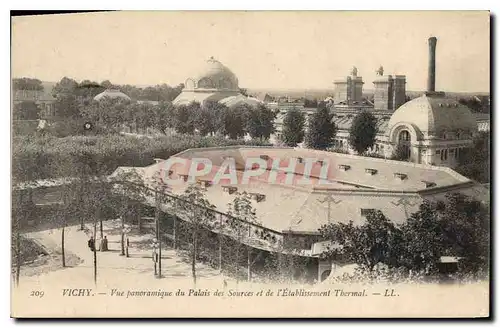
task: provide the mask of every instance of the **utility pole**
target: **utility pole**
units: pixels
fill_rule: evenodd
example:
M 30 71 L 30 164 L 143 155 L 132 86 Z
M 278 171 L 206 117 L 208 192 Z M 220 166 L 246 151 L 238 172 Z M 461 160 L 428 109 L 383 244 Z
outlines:
M 337 200 L 332 197 L 330 193 L 328 193 L 323 200 L 319 200 L 320 203 L 325 203 L 326 201 L 328 206 L 327 221 L 329 223 L 331 223 L 331 205 L 332 203 L 336 205 L 337 204 L 338 204 L 343 201 L 341 200 Z
M 95 216 L 94 219 L 94 232 L 93 230 L 94 242 L 93 254 L 94 256 L 94 282 L 97 286 L 97 242 L 96 238 L 97 232 L 97 216 Z
M 155 191 L 156 205 L 155 217 L 156 223 L 156 237 L 158 241 L 158 278 L 161 278 L 161 262 L 162 250 L 161 235 L 160 226 L 161 228 L 160 221 L 160 208 L 161 204 L 160 200 L 159 191 L 157 190 Z

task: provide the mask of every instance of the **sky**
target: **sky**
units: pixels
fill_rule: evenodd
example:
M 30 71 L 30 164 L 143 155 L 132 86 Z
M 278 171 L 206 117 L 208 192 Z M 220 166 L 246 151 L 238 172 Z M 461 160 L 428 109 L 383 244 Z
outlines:
M 382 65 L 386 74 L 406 74 L 407 90 L 426 90 L 428 51 L 428 38 L 435 35 L 438 39 L 436 57 L 436 90 L 459 92 L 490 92 L 490 50 L 489 13 L 485 11 L 411 12 L 294 11 L 266 12 L 175 12 L 130 11 L 120 12 L 13 17 L 12 22 L 12 77 L 35 77 L 42 80 L 56 82 L 66 75 L 79 81 L 88 79 L 99 82 L 109 79 L 112 83 L 143 85 L 166 83 L 172 85 L 182 83 L 190 76 L 212 55 L 236 73 L 241 88 L 297 89 L 333 89 L 333 80 L 348 76 L 353 65 L 358 68 L 358 75 L 363 77 L 365 89 L 372 89 L 376 69 Z

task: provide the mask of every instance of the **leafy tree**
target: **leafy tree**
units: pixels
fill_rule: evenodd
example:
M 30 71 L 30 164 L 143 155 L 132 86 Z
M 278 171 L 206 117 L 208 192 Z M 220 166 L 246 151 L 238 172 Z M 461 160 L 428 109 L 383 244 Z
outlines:
M 326 106 L 325 102 L 321 102 L 316 110 L 311 117 L 308 122 L 308 130 L 305 138 L 306 146 L 309 148 L 324 150 L 329 148 L 332 146 L 336 133 L 337 128 L 332 120 L 333 119 L 333 115 Z
M 455 170 L 459 173 L 469 178 L 482 183 L 490 183 L 490 164 L 491 160 L 490 156 L 491 150 L 491 137 L 490 132 L 481 131 L 473 138 L 473 146 L 470 148 L 460 149 L 457 169 Z
M 282 139 L 287 146 L 294 147 L 299 143 L 303 142 L 305 134 L 304 130 L 305 124 L 305 117 L 304 113 L 297 108 L 293 108 L 288 110 L 283 121 Z
M 121 255 L 125 255 L 125 223 L 132 218 L 130 217 L 137 212 L 134 207 L 137 207 L 147 200 L 147 194 L 143 178 L 136 170 L 124 170 L 113 176 L 111 181 L 114 193 L 112 195 L 111 202 L 114 207 L 115 205 L 114 211 L 118 216 L 121 222 Z
M 246 125 L 246 129 L 252 138 L 269 139 L 270 135 L 275 132 L 274 121 L 276 116 L 275 112 L 269 109 L 264 105 L 260 105 L 256 107 L 249 107 L 246 112 L 247 116 Z
M 391 160 L 404 161 L 409 161 L 409 157 L 407 155 L 407 147 L 406 149 L 403 145 L 397 144 L 392 153 L 390 158 Z
M 198 255 L 199 235 L 200 237 L 202 229 L 210 228 L 214 224 L 215 216 L 212 210 L 216 207 L 210 203 L 206 198 L 203 188 L 196 184 L 191 184 L 179 198 L 176 205 L 179 213 L 181 215 L 186 219 L 191 237 L 190 243 L 191 243 L 190 251 L 192 275 L 194 285 L 196 285 L 196 262 Z
M 114 84 L 113 84 L 108 80 L 103 81 L 101 82 L 101 86 L 106 89 L 109 89 L 114 88 Z
M 243 138 L 245 136 L 246 118 L 248 109 L 249 111 L 249 106 L 245 104 L 245 105 L 227 108 L 223 111 L 222 116 L 224 135 L 228 135 L 232 139 Z
M 367 215 L 365 224 L 355 226 L 351 220 L 348 224 L 340 223 L 333 223 L 323 226 L 320 230 L 322 237 L 326 240 L 332 241 L 332 246 L 323 253 L 322 257 L 341 262 L 357 263 L 363 271 L 372 271 L 378 263 L 382 263 L 391 268 L 401 268 L 430 275 L 438 272 L 438 264 L 441 256 L 456 256 L 460 258 L 460 272 L 473 274 L 487 271 L 489 255 L 489 204 L 483 204 L 473 199 L 460 194 L 448 194 L 445 201 L 424 201 L 417 212 L 413 213 L 403 225 L 397 226 L 387 219 L 379 210 Z
M 174 128 L 174 116 L 175 110 L 171 102 L 167 101 L 161 101 L 158 105 L 153 107 L 153 113 L 152 126 L 163 133 L 166 133 L 167 128 Z
M 420 207 L 419 211 L 413 214 L 401 228 L 404 236 L 404 246 L 401 264 L 413 270 L 424 270 L 429 273 L 437 272 L 437 263 L 440 256 L 460 256 L 461 269 L 466 272 L 476 272 L 481 269 L 485 269 L 488 263 L 489 247 L 489 204 L 484 204 L 458 193 L 448 194 L 445 202 L 424 202 Z
M 304 101 L 304 107 L 307 108 L 317 108 L 318 106 L 318 100 L 316 99 L 312 99 L 312 100 L 305 98 Z
M 195 122 L 194 118 L 196 114 L 195 114 L 200 108 L 199 103 L 194 102 L 188 105 L 181 105 L 176 108 L 175 113 L 174 127 L 177 133 L 184 134 L 193 134 L 195 129 Z
M 96 82 L 88 80 L 83 80 L 85 81 L 80 82 L 77 87 L 76 90 L 76 95 L 84 101 L 82 102 L 88 103 L 96 96 L 106 90 L 105 89 L 105 88 L 100 85 Z
M 36 103 L 32 101 L 23 101 L 23 102 L 15 104 L 13 110 L 13 116 L 14 120 L 37 120 L 39 117 L 40 109 Z
M 141 115 L 144 110 L 143 106 L 135 104 L 129 110 L 128 106 L 132 106 L 129 101 L 118 98 L 114 99 L 107 97 L 98 101 L 92 101 L 89 105 L 82 107 L 81 112 L 82 117 L 87 121 L 92 122 L 96 128 L 103 128 L 107 130 L 118 130 L 123 124 L 128 123 L 132 120 L 136 122 L 139 120 L 137 124 L 139 126 L 144 125 Z M 134 117 L 130 118 L 130 114 L 136 115 Z M 145 104 L 146 108 L 149 105 Z
M 367 149 L 371 148 L 375 144 L 375 140 L 377 132 L 377 121 L 373 114 L 367 111 L 361 111 L 355 118 L 350 128 L 349 143 L 354 150 L 359 154 L 363 154 Z
M 228 209 L 227 214 L 235 219 L 231 219 L 227 223 L 231 238 L 235 239 L 236 243 L 232 250 L 232 254 L 234 261 L 235 268 L 238 270 L 241 263 L 242 254 L 246 249 L 247 257 L 247 280 L 251 281 L 251 246 L 245 245 L 244 242 L 247 241 L 250 236 L 251 230 L 251 224 L 257 223 L 256 212 L 252 204 L 251 196 L 248 193 L 245 192 L 241 193 L 237 193 L 235 198 L 228 205 Z M 236 274 L 237 279 L 239 279 L 239 271 Z
M 371 271 L 379 262 L 387 264 L 391 263 L 394 249 L 394 241 L 398 231 L 394 224 L 385 217 L 380 210 L 367 215 L 365 224 L 356 227 L 352 220 L 348 224 L 340 223 L 333 223 L 323 226 L 320 230 L 322 237 L 337 244 L 330 247 L 327 251 L 322 254 L 323 257 L 338 261 L 344 261 L 358 264 L 362 268 L 366 270 Z
M 16 78 L 12 79 L 12 86 L 14 91 L 21 90 L 43 91 L 44 89 L 43 85 L 41 80 L 37 79 L 22 77 L 24 78 Z
M 196 111 L 194 120 L 194 124 L 196 129 L 200 135 L 204 136 L 213 134 L 217 132 L 220 128 L 221 113 L 224 111 L 226 106 L 219 103 L 215 101 L 208 101 L 203 104 L 200 109 Z
M 56 99 L 54 104 L 56 115 L 62 118 L 70 119 L 74 119 L 80 117 L 80 103 L 77 98 L 77 92 L 78 84 L 75 80 L 65 77 L 55 85 L 52 91 L 53 95 Z

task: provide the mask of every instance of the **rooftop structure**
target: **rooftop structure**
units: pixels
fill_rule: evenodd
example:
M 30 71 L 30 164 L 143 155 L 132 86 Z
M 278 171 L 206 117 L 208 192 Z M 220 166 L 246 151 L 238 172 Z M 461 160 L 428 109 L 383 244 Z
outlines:
M 247 98 L 240 93 L 239 83 L 235 74 L 228 68 L 219 61 L 211 57 L 202 66 L 196 73 L 186 79 L 184 88 L 181 93 L 173 102 L 174 105 L 186 105 L 192 102 L 198 102 L 202 104 L 207 101 L 217 101 L 224 102 L 229 106 L 236 106 L 244 103 L 253 106 L 262 102 L 255 98 Z
M 380 210 L 395 222 L 403 222 L 412 212 L 416 211 L 424 199 L 444 199 L 445 194 L 451 192 L 459 192 L 486 200 L 488 196 L 487 190 L 483 187 L 447 168 L 311 150 L 294 148 L 280 148 L 235 146 L 231 147 L 189 149 L 172 157 L 186 160 L 166 168 L 166 161 L 162 160 L 139 171 L 147 183 L 159 172 L 172 195 L 181 195 L 190 182 L 188 178 L 190 164 L 194 159 L 201 158 L 210 160 L 213 165 L 210 171 L 196 177 L 196 181 L 204 185 L 208 200 L 216 206 L 216 211 L 227 213 L 227 205 L 235 196 L 236 191 L 260 196 L 254 203 L 260 227 L 267 229 L 276 234 L 290 233 L 298 235 L 307 234 L 318 235 L 318 228 L 329 222 L 347 222 L 351 220 L 358 224 L 362 223 L 367 211 Z M 267 167 L 264 173 L 259 176 L 249 178 L 248 183 L 243 179 L 246 162 L 251 158 L 265 159 Z M 236 181 L 226 178 L 217 181 L 216 175 L 227 158 L 234 160 L 237 173 Z M 314 159 L 308 184 L 302 184 L 306 170 L 306 159 Z M 327 171 L 327 184 L 320 182 L 321 170 Z M 272 167 L 273 160 L 279 160 L 279 166 Z M 275 176 L 277 180 L 270 182 L 270 176 Z M 290 164 L 295 161 L 296 165 L 290 170 Z M 179 182 L 173 184 L 170 179 Z
M 106 98 L 115 99 L 121 99 L 129 101 L 131 100 L 131 98 L 119 90 L 115 89 L 108 89 L 94 97 L 94 100 L 99 101 Z

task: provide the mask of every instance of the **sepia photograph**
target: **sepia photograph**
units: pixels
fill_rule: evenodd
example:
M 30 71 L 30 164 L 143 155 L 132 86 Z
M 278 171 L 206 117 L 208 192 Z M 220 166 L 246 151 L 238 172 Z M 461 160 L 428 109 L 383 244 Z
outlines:
M 10 313 L 12 318 L 487 318 L 491 316 L 490 129 L 490 11 L 109 11 L 11 16 L 11 124 Z

